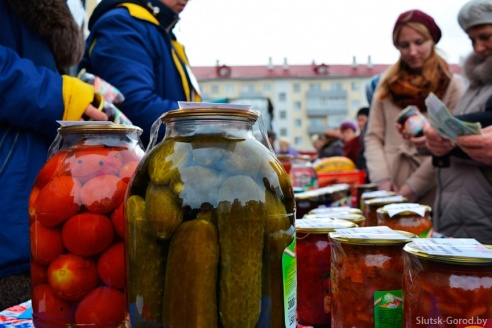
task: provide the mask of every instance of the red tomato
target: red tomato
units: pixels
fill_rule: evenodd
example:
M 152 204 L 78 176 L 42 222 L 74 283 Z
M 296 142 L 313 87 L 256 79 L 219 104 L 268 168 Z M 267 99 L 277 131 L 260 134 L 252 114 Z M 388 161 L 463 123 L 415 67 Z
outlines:
M 80 301 L 75 314 L 75 320 L 76 324 L 83 325 L 85 324 L 95 328 L 119 327 L 122 323 L 124 321 L 126 308 L 126 302 L 125 295 L 120 291 L 111 287 L 99 287 L 92 291 Z
M 59 228 L 48 228 L 44 226 L 37 220 L 30 225 L 30 245 L 32 258 L 40 264 L 47 265 L 64 252 L 65 249 L 63 243 L 61 229 Z
M 37 198 L 39 194 L 40 188 L 36 186 L 34 186 L 31 191 L 28 204 L 29 220 L 30 224 L 31 223 L 34 221 L 35 215 L 35 205 Z
M 62 237 L 65 247 L 72 253 L 81 256 L 92 256 L 100 253 L 110 245 L 114 237 L 114 233 L 112 224 L 108 217 L 104 215 L 86 212 L 74 216 L 65 222 L 62 229 Z
M 124 289 L 125 277 L 125 267 L 124 250 L 124 246 L 123 242 L 119 242 L 114 244 L 104 251 L 99 258 L 97 265 L 98 271 L 99 276 L 104 283 L 112 287 L 120 289 Z
M 71 160 L 70 168 L 72 176 L 76 177 L 83 183 L 96 176 L 105 174 L 112 175 L 116 175 L 119 171 L 122 165 L 122 158 L 120 153 L 112 148 L 100 147 L 91 147 L 77 150 Z
M 124 181 L 127 183 L 129 183 L 131 177 L 136 170 L 140 162 L 139 160 L 137 161 L 131 161 L 127 163 L 122 166 L 119 172 L 119 177 Z
M 54 178 L 40 190 L 34 207 L 35 211 L 35 218 L 39 220 L 42 224 L 48 227 L 53 227 L 59 224 L 75 214 L 79 211 L 81 202 L 80 197 L 81 185 L 79 181 L 69 176 L 60 176 Z
M 47 267 L 43 265 L 42 265 L 35 261 L 31 261 L 30 272 L 32 285 L 35 286 L 48 283 L 47 276 Z
M 53 289 L 56 295 L 62 299 L 71 301 L 75 301 L 79 300 L 96 287 L 99 283 L 99 278 L 97 274 L 97 267 L 94 261 L 72 254 L 65 254 L 60 256 L 51 263 L 48 268 L 48 280 L 49 284 Z
M 112 212 L 110 216 L 114 229 L 119 237 L 124 238 L 124 202 L 121 202 L 116 209 Z
M 72 151 L 64 150 L 66 151 L 60 151 L 55 154 L 51 157 L 48 160 L 41 169 L 38 174 L 35 183 L 36 187 L 42 188 L 55 177 L 63 175 L 68 175 L 69 169 L 69 163 L 68 159 Z
M 58 326 L 66 325 L 73 322 L 71 307 L 69 303 L 57 297 L 51 287 L 45 283 L 34 287 L 32 295 L 33 320 L 36 328 L 50 328 Z
M 127 187 L 127 183 L 118 177 L 113 175 L 101 175 L 95 177 L 88 181 L 86 183 L 82 188 L 81 193 L 81 198 L 82 202 L 88 210 L 94 213 L 108 213 L 114 209 L 122 202 L 123 202 Z

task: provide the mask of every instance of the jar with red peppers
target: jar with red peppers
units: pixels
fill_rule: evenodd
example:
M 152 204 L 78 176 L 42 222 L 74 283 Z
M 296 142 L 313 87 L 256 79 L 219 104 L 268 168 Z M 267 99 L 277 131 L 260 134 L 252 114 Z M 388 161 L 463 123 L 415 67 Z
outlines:
M 29 203 L 31 258 L 31 275 L 33 320 L 35 327 L 123 327 L 126 313 L 123 203 L 128 184 L 144 153 L 139 138 L 142 130 L 136 126 L 118 125 L 107 122 L 73 123 L 65 122 L 50 149 L 50 157 L 39 172 L 32 189 Z
M 454 239 L 429 238 L 416 240 L 404 246 L 404 264 L 403 289 L 405 297 L 404 308 L 405 328 L 422 327 L 489 327 L 492 317 L 492 247 L 481 244 L 473 239 L 452 238 Z
M 328 233 L 333 231 L 337 228 L 351 228 L 357 226 L 347 221 L 326 218 L 328 219 L 308 219 L 298 220 L 296 224 L 297 246 L 296 244 L 297 262 L 298 266 L 297 271 L 298 278 L 297 283 L 297 294 L 298 300 L 297 313 L 298 323 L 302 325 L 320 327 L 330 327 L 331 318 L 330 313 L 330 281 L 331 249 L 332 244 L 328 237 Z
M 403 203 L 408 202 L 406 198 L 400 195 L 394 195 L 396 196 L 391 196 L 371 199 L 364 202 L 364 212 L 363 214 L 366 219 L 363 226 L 378 226 L 377 217 L 377 209 L 378 209 L 386 205 L 397 203 Z
M 412 203 L 397 203 L 383 206 L 382 208 L 377 209 L 377 226 L 387 226 L 395 230 L 401 230 L 413 233 L 422 238 L 430 238 L 432 233 L 432 224 L 430 217 L 431 208 L 429 206 Z
M 343 328 L 355 327 L 359 328 L 386 327 L 398 328 L 403 326 L 403 294 L 402 290 L 403 258 L 402 250 L 404 245 L 413 239 L 414 235 L 406 232 L 396 231 L 386 227 L 363 227 L 365 228 L 338 229 L 328 234 L 333 243 L 331 262 L 331 275 L 332 327 Z

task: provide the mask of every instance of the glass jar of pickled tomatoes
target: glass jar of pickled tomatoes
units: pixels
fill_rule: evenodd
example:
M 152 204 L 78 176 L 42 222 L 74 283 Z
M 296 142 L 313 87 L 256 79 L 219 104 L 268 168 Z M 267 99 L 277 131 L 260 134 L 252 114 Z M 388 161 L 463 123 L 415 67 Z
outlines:
M 330 327 L 331 320 L 330 309 L 331 305 L 330 296 L 330 284 L 331 249 L 332 244 L 328 237 L 328 233 L 333 231 L 337 228 L 351 228 L 357 226 L 351 222 L 335 219 L 326 218 L 324 219 L 308 219 L 298 220 L 296 224 L 297 246 L 296 244 L 297 262 L 298 266 L 297 271 L 297 293 L 298 299 L 297 316 L 299 325 L 322 327 Z
M 406 198 L 400 195 L 393 195 L 395 196 L 390 196 L 378 198 L 370 199 L 364 202 L 364 212 L 363 214 L 366 219 L 364 222 L 364 226 L 378 226 L 377 215 L 377 209 L 378 209 L 386 205 L 397 203 L 402 203 L 407 202 Z
M 343 328 L 358 327 L 356 328 L 388 327 L 397 328 L 403 326 L 403 297 L 402 286 L 403 264 L 403 246 L 415 236 L 406 232 L 395 231 L 387 227 L 362 227 L 364 228 L 338 229 L 328 234 L 333 243 L 331 261 L 331 277 L 332 327 Z
M 139 137 L 142 131 L 139 127 L 113 124 L 108 122 L 73 123 L 66 122 L 59 128 L 57 137 L 50 148 L 49 158 L 38 174 L 31 192 L 29 207 L 30 224 L 31 268 L 33 322 L 36 327 L 123 327 L 126 313 L 124 249 L 124 229 L 123 202 L 129 181 L 144 154 Z
M 398 203 L 394 204 L 389 204 L 377 209 L 377 226 L 387 226 L 395 230 L 401 230 L 413 233 L 422 238 L 427 238 L 431 237 L 432 231 L 432 224 L 430 217 L 431 208 L 429 206 L 412 203 Z
M 456 238 L 450 239 L 432 238 L 416 239 L 412 242 L 405 245 L 403 249 L 404 264 L 403 289 L 405 297 L 404 308 L 405 327 L 489 327 L 492 320 L 492 248 L 473 239 L 466 239 Z

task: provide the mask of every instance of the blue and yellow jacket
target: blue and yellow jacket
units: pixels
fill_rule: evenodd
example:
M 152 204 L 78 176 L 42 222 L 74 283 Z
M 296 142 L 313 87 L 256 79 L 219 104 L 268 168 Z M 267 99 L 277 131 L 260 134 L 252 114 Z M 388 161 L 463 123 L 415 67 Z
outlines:
M 138 1 L 105 0 L 99 3 L 92 15 L 89 24 L 90 34 L 86 42 L 86 52 L 80 66 L 89 72 L 99 76 L 118 88 L 125 95 L 125 102 L 119 107 L 134 124 L 142 128 L 144 132 L 141 137 L 143 143 L 147 145 L 149 138 L 149 132 L 152 125 L 163 113 L 178 108 L 177 101 L 200 101 L 198 87 L 192 74 L 183 47 L 173 35 L 172 30 L 178 18 L 174 12 L 158 0 L 149 1 L 152 5 L 159 9 L 157 15 Z
M 30 262 L 28 203 L 30 191 L 39 170 L 47 160 L 48 148 L 56 134 L 58 126 L 56 119 L 78 120 L 87 106 L 93 100 L 94 88 L 74 78 L 60 75 L 52 52 L 46 42 L 14 12 L 5 0 L 0 0 L 0 174 L 0 261 L 0 277 L 28 271 Z

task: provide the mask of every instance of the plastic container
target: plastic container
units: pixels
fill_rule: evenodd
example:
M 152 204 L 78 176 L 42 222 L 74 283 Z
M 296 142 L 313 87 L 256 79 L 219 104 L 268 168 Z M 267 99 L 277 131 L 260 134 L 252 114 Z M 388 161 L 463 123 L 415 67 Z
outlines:
M 287 174 L 290 174 L 290 172 L 292 165 L 292 160 L 293 156 L 288 154 L 276 154 L 277 157 L 284 168 Z
M 378 226 L 377 212 L 377 208 L 378 209 L 386 205 L 399 203 L 403 203 L 408 202 L 406 198 L 400 195 L 394 195 L 396 196 L 391 196 L 371 199 L 364 202 L 364 207 L 363 214 L 366 219 L 363 226 Z
M 430 238 L 432 235 L 432 223 L 430 219 L 431 208 L 429 206 L 412 203 L 400 203 L 394 204 L 386 205 L 376 210 L 377 214 L 377 226 L 387 226 L 395 230 L 400 230 L 410 232 L 415 234 L 421 238 Z
M 58 130 L 58 135 L 50 149 L 50 157 L 39 173 L 32 189 L 29 209 L 30 213 L 31 270 L 33 322 L 36 327 L 123 327 L 126 312 L 124 250 L 124 229 L 123 202 L 129 181 L 144 153 L 139 140 L 142 131 L 139 127 L 94 122 L 88 123 L 72 122 L 63 122 L 64 126 Z
M 295 219 L 294 195 L 289 177 L 276 157 L 253 133 L 253 126 L 260 114 L 241 106 L 228 104 L 180 103 L 182 109 L 167 112 L 154 124 L 148 149 L 131 184 L 125 205 L 128 244 L 127 260 L 130 319 L 132 327 L 283 327 L 295 327 L 296 296 Z M 163 139 L 154 147 L 156 132 L 162 122 L 167 130 Z M 266 139 L 266 131 L 260 131 L 261 136 Z
M 402 286 L 403 264 L 403 246 L 415 236 L 406 232 L 398 232 L 386 227 L 365 227 L 367 228 L 339 229 L 328 234 L 333 243 L 331 260 L 332 306 L 332 327 L 393 327 L 403 327 L 403 295 Z
M 296 223 L 298 276 L 297 294 L 298 298 L 297 318 L 300 325 L 320 327 L 331 327 L 330 275 L 331 257 L 331 251 L 332 243 L 328 237 L 328 233 L 333 231 L 337 228 L 350 228 L 355 227 L 355 224 L 346 221 L 334 219 L 303 219 Z
M 492 316 L 492 250 L 489 246 L 485 246 L 473 239 L 439 239 L 430 238 L 416 240 L 404 246 L 404 265 L 403 288 L 405 296 L 404 308 L 405 328 L 418 327 L 489 327 Z
M 289 173 L 291 178 L 293 187 L 301 188 L 304 190 L 313 190 L 318 188 L 318 175 L 311 162 L 311 158 L 308 156 L 295 156 L 291 158 L 291 165 Z
M 348 184 L 350 187 L 351 197 L 351 201 L 349 205 L 356 207 L 356 186 L 365 183 L 366 175 L 365 171 L 359 170 L 351 170 L 349 171 L 327 172 L 318 172 L 318 181 L 320 187 L 330 186 L 336 184 Z

